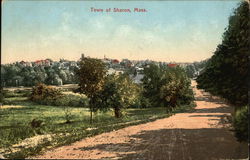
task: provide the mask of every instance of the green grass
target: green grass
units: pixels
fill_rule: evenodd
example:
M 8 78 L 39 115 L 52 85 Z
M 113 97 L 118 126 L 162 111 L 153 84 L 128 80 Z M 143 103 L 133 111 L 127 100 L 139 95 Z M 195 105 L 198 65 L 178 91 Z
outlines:
M 1 119 L 0 128 L 0 148 L 7 148 L 22 141 L 26 138 L 32 137 L 37 135 L 52 134 L 58 135 L 65 134 L 65 136 L 54 136 L 52 141 L 30 148 L 23 148 L 21 151 L 5 154 L 6 158 L 24 158 L 38 153 L 50 146 L 54 147 L 72 143 L 83 138 L 118 129 L 128 126 L 147 122 L 155 120 L 155 119 L 167 117 L 174 113 L 183 112 L 192 108 L 194 106 L 183 106 L 176 109 L 171 114 L 167 114 L 165 108 L 130 108 L 126 110 L 124 117 L 119 119 L 115 118 L 112 111 L 109 111 L 105 113 L 95 113 L 92 126 L 89 122 L 89 117 L 90 117 L 88 108 L 72 107 L 67 107 L 71 116 L 71 123 L 66 123 L 65 112 L 65 107 L 38 105 L 28 101 L 26 97 L 12 97 L 7 99 L 18 104 L 20 108 L 8 108 L 0 109 L 0 121 Z M 30 122 L 34 119 L 42 120 L 43 122 L 41 126 L 37 128 L 31 128 Z M 97 128 L 89 131 L 87 128 Z

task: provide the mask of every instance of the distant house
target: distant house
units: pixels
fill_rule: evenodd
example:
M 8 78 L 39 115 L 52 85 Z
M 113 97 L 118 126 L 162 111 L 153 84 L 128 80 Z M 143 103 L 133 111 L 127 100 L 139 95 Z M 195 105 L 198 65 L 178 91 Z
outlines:
M 171 67 L 175 67 L 179 65 L 172 63 L 170 63 L 166 66 Z
M 119 60 L 115 59 L 113 59 L 112 62 L 114 64 L 119 64 Z
M 47 58 L 46 60 L 43 60 L 43 62 L 45 66 L 50 66 L 50 62 Z
M 109 68 L 107 74 L 109 75 L 114 74 L 118 75 L 116 74 L 122 74 L 124 72 L 120 70 L 116 70 L 112 68 Z
M 143 71 L 145 69 L 141 67 L 136 67 L 134 68 L 138 71 Z
M 39 65 L 46 66 L 50 66 L 50 62 L 47 58 L 46 60 L 36 60 L 34 63 L 35 66 L 41 66 Z
M 77 63 L 73 61 L 71 61 L 70 64 L 70 66 L 77 66 Z
M 33 63 L 37 66 L 42 65 L 42 60 L 37 60 Z

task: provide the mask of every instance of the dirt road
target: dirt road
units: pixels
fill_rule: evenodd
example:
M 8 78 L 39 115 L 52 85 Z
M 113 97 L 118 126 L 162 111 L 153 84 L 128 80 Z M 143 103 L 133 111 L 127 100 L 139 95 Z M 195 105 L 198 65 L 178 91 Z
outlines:
M 84 159 L 125 159 L 160 160 L 185 160 L 190 159 L 194 160 L 219 159 L 242 159 L 248 157 L 248 147 L 246 143 L 241 143 L 237 142 L 232 132 L 228 130 L 228 125 L 225 119 L 229 116 L 233 108 L 225 104 L 218 98 L 212 97 L 194 87 L 194 90 L 196 94 L 196 102 L 197 106 L 193 112 L 185 113 L 180 113 L 165 119 L 160 119 L 149 123 L 133 126 L 107 133 L 102 134 L 76 142 L 68 146 L 63 146 L 48 152 L 36 158 L 45 158 Z M 193 86 L 195 86 L 195 82 L 193 82 Z

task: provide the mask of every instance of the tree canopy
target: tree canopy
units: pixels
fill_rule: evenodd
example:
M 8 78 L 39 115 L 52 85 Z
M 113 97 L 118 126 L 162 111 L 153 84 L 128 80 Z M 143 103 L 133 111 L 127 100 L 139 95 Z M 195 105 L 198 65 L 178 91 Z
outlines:
M 86 95 L 89 99 L 89 105 L 91 113 L 90 121 L 92 124 L 92 113 L 95 106 L 95 98 L 98 94 L 103 88 L 104 83 L 104 79 L 106 75 L 106 69 L 105 65 L 101 60 L 92 58 L 82 58 L 79 64 L 79 68 L 76 72 L 76 73 L 78 77 L 79 85 L 79 87 L 77 91 Z
M 226 99 L 231 103 L 237 105 L 246 105 L 248 101 L 247 97 L 247 78 L 248 68 L 249 46 L 250 46 L 249 39 L 249 30 L 250 26 L 249 5 L 246 1 L 239 3 L 238 9 L 237 7 L 234 12 L 229 18 L 229 24 L 227 28 L 222 37 L 222 43 L 218 45 L 216 50 L 213 56 L 209 60 L 207 65 L 204 71 L 197 79 L 198 84 L 198 88 L 202 88 L 211 93 L 222 97 Z
M 166 108 L 171 109 L 177 106 L 183 104 L 181 105 L 190 104 L 193 100 L 193 92 L 191 86 L 191 82 L 183 68 L 177 67 L 168 67 L 164 65 L 162 65 L 158 66 L 154 64 L 150 64 L 150 65 L 145 67 L 144 72 L 144 78 L 142 79 L 143 91 L 143 95 L 146 99 L 145 102 L 146 100 L 148 106 L 159 107 L 163 106 L 164 107 L 168 107 Z
M 95 102 L 94 100 L 95 105 L 93 105 L 97 107 L 96 110 L 103 110 L 105 111 L 109 109 L 113 109 L 115 117 L 119 118 L 123 116 L 122 111 L 126 108 L 136 103 L 136 101 L 140 95 L 139 96 L 140 93 L 139 86 L 133 82 L 129 76 L 125 74 L 121 74 L 117 75 L 111 74 L 113 75 L 108 75 L 105 79 L 105 83 L 103 87 L 103 90 L 99 92 L 99 93 L 95 98 Z

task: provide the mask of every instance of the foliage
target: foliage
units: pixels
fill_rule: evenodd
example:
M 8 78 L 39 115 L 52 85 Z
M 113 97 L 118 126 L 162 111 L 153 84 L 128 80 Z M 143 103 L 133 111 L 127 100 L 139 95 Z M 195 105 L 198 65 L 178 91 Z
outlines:
M 170 106 L 170 110 L 172 108 L 174 108 L 178 105 L 182 105 L 189 104 L 194 100 L 194 97 L 193 92 L 190 86 L 191 86 L 191 82 L 190 80 L 182 69 L 177 67 L 178 68 L 174 68 L 168 69 L 168 70 L 165 74 L 163 80 L 164 82 L 160 89 L 160 98 L 164 99 L 165 101 L 165 105 Z
M 116 118 L 119 118 L 123 116 L 122 111 L 126 108 L 130 106 L 138 104 L 139 88 L 130 78 L 128 75 L 124 74 L 114 75 L 108 75 L 105 80 L 105 83 L 102 90 L 94 97 L 94 104 L 95 110 L 106 110 L 111 108 L 114 110 L 114 114 Z
M 249 5 L 246 1 L 242 1 L 239 5 L 235 10 L 233 14 L 229 18 L 229 24 L 222 37 L 222 43 L 218 45 L 216 50 L 210 60 L 209 60 L 204 72 L 197 79 L 198 84 L 198 88 L 202 88 L 211 93 L 220 96 L 224 98 L 229 102 L 237 107 L 236 110 L 241 106 L 244 106 L 248 104 L 248 86 L 249 82 L 248 77 L 248 73 L 249 45 L 250 47 L 249 38 L 250 19 L 249 14 Z M 240 141 L 247 140 L 248 121 L 247 114 L 247 107 L 242 108 L 238 112 L 237 110 L 234 121 L 235 135 Z
M 191 85 L 191 81 L 190 80 L 183 69 L 179 67 L 167 67 L 163 65 L 158 66 L 154 64 L 151 64 L 147 67 L 145 67 L 144 72 L 144 78 L 142 79 L 143 91 L 143 95 L 146 99 L 143 99 L 143 103 L 149 106 L 157 107 L 161 106 L 163 107 L 164 106 L 170 109 L 177 106 L 177 105 L 190 104 L 193 100 L 194 99 L 193 92 L 190 85 Z
M 79 64 L 79 68 L 76 72 L 76 73 L 78 77 L 79 85 L 78 92 L 85 94 L 89 99 L 89 105 L 91 113 L 90 123 L 91 122 L 92 124 L 92 114 L 94 106 L 94 101 L 95 103 L 94 96 L 99 93 L 98 92 L 102 90 L 104 83 L 104 79 L 106 75 L 106 69 L 105 65 L 101 60 L 92 58 L 87 58 L 83 57 L 80 62 Z
M 163 66 L 158 66 L 154 64 L 151 64 L 144 67 L 144 76 L 142 80 L 143 92 L 143 96 L 149 100 L 144 100 L 147 101 L 149 104 L 149 106 L 153 106 L 154 107 L 159 106 L 160 97 L 159 95 L 159 91 L 161 87 L 162 83 L 162 77 L 164 73 L 164 69 Z
M 222 97 L 228 100 L 232 104 L 240 106 L 247 105 L 247 79 L 248 67 L 249 45 L 250 47 L 249 38 L 250 19 L 249 14 L 249 4 L 243 0 L 230 18 L 229 19 L 229 24 L 226 30 L 223 35 L 222 43 L 218 45 L 216 50 L 211 58 L 208 62 L 204 72 L 197 78 L 198 88 L 202 88 L 211 93 Z
M 201 72 L 202 74 L 202 72 L 206 65 L 208 60 L 203 60 L 205 61 L 195 62 L 186 66 L 185 69 L 186 72 L 188 77 L 191 78 L 196 78 Z
M 233 124 L 235 132 L 235 135 L 239 141 L 247 141 L 248 139 L 248 135 L 249 117 L 248 108 L 249 107 L 246 106 L 242 107 L 243 108 L 237 110 L 235 115 L 234 117 Z
M 32 88 L 32 92 L 30 96 L 30 98 L 32 101 L 39 102 L 44 102 L 51 103 L 57 99 L 62 95 L 61 91 L 57 89 L 54 87 L 48 86 L 44 84 L 40 83 L 38 84 Z
M 33 86 L 38 83 L 43 83 L 49 85 L 55 85 L 70 84 L 75 83 L 77 82 L 75 78 L 75 71 L 76 67 L 74 66 L 60 67 L 60 63 L 49 66 L 38 65 L 30 66 L 21 65 L 21 64 L 17 62 L 17 63 L 1 65 L 1 85 L 5 87 L 12 86 Z
M 60 90 L 55 88 L 56 87 L 47 86 L 43 84 L 38 84 L 37 86 L 33 87 L 32 92 L 30 96 L 30 99 L 35 102 L 39 104 L 47 105 L 60 106 L 82 107 L 87 107 L 88 105 L 88 100 L 84 95 L 68 94 L 63 94 Z

